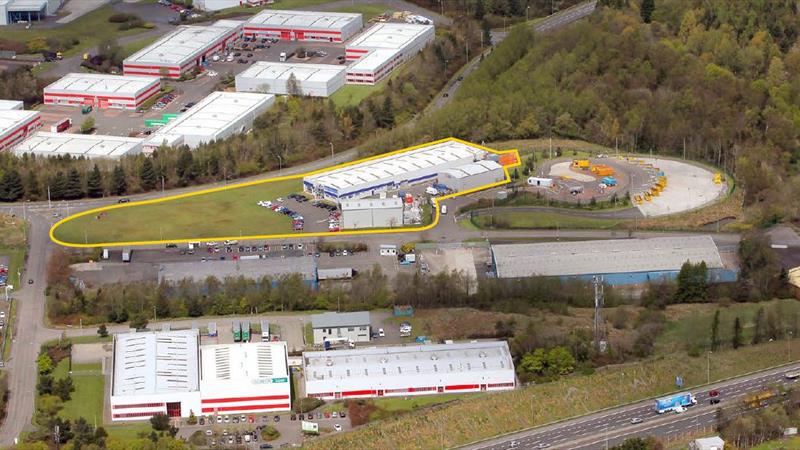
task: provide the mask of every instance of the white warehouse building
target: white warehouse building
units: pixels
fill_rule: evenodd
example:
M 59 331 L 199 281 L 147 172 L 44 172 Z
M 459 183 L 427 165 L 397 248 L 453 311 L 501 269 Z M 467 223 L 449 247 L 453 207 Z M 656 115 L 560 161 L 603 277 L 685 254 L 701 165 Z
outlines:
M 490 160 L 483 160 L 453 168 L 440 171 L 438 175 L 438 183 L 446 186 L 454 191 L 459 192 L 477 188 L 505 180 L 505 172 L 502 166 L 497 162 Z
M 357 13 L 348 13 L 278 10 L 266 9 L 251 18 L 245 23 L 243 31 L 244 36 L 260 38 L 266 37 L 289 41 L 344 42 L 356 33 L 362 28 L 362 15 Z
M 44 20 L 48 16 L 54 16 L 65 0 L 0 0 L 0 25 L 7 25 L 16 23 L 21 21 L 28 22 Z
M 173 146 L 186 145 L 193 149 L 201 144 L 226 138 L 234 134 L 246 132 L 250 127 L 254 119 L 265 112 L 274 102 L 274 96 L 269 94 L 246 93 L 217 91 L 210 94 L 198 103 L 156 131 L 144 143 L 145 152 L 151 152 L 162 145 Z
M 200 337 L 197 329 L 173 331 L 138 332 L 118 334 L 114 336 L 113 367 L 110 404 L 112 421 L 146 420 L 160 412 L 172 417 L 188 417 L 192 414 L 220 414 L 265 412 L 291 410 L 291 399 L 286 342 L 267 342 L 215 345 L 199 345 Z
M 124 155 L 141 153 L 143 139 L 126 137 L 102 135 L 92 135 L 44 132 L 38 132 L 15 147 L 14 153 L 18 155 L 28 154 L 40 156 L 52 156 L 69 155 L 73 157 L 99 158 L 118 159 Z
M 456 139 L 447 139 L 418 147 L 412 150 L 391 153 L 385 156 L 371 159 L 360 163 L 308 176 L 303 178 L 304 190 L 319 198 L 325 198 L 337 201 L 373 196 L 379 193 L 435 179 L 440 171 L 483 160 L 488 155 L 485 150 Z
M 316 345 L 322 345 L 327 341 L 332 343 L 338 340 L 348 340 L 352 342 L 369 342 L 371 338 L 371 317 L 369 311 L 360 311 L 343 313 L 335 312 L 328 312 L 311 316 L 311 321 L 313 337 L 313 343 Z
M 399 23 L 378 23 L 367 30 L 356 38 L 346 46 L 346 60 L 351 63 L 348 68 L 346 80 L 348 84 L 360 84 L 373 85 L 379 81 L 404 62 L 412 58 L 435 38 L 435 29 L 433 25 L 426 25 Z
M 18 104 L 11 102 L 7 102 L 6 107 L 15 109 L 0 109 L 0 152 L 11 149 L 35 131 L 42 127 L 42 121 L 40 113 L 36 111 L 17 109 Z
M 160 79 L 156 76 L 142 76 L 97 74 L 87 73 L 70 73 L 44 88 L 44 104 L 73 106 L 90 105 L 102 109 L 110 108 L 125 109 L 135 109 L 149 99 L 160 92 L 161 86 Z
M 338 65 L 279 63 L 259 61 L 235 77 L 236 91 L 241 92 L 257 92 L 284 95 L 290 94 L 290 88 L 289 81 L 292 75 L 296 81 L 296 86 L 299 92 L 292 93 L 296 94 L 320 97 L 327 97 L 331 95 L 345 84 L 345 78 L 346 68 Z
M 215 53 L 222 51 L 242 35 L 242 22 L 227 20 L 221 20 L 210 26 L 181 26 L 161 38 L 152 44 L 135 53 L 123 61 L 123 71 L 125 75 L 144 75 L 178 79 L 185 73 L 201 65 Z
M 383 397 L 509 390 L 515 388 L 515 374 L 513 362 L 507 343 L 503 341 L 378 347 L 331 351 L 304 352 L 302 360 L 305 377 L 305 391 L 307 396 L 328 400 L 367 397 Z
M 341 202 L 341 209 L 342 213 L 341 218 L 342 229 L 383 228 L 391 228 L 403 226 L 403 200 L 394 196 L 393 198 L 375 199 L 368 199 L 346 200 Z

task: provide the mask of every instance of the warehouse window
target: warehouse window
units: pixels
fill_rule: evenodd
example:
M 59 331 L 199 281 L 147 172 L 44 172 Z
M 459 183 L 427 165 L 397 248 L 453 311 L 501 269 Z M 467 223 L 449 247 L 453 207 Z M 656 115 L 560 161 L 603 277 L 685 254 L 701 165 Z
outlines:
M 352 332 L 355 331 L 354 327 L 349 327 L 348 330 L 348 332 Z
M 350 369 L 347 369 L 346 372 L 347 376 L 350 377 L 351 375 Z
M 382 370 L 383 374 L 386 375 L 387 375 L 387 372 L 385 367 L 383 367 Z

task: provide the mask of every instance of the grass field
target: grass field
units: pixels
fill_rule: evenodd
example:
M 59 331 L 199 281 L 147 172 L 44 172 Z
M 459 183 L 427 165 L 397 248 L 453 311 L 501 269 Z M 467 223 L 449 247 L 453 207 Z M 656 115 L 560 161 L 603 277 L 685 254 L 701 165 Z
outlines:
M 70 337 L 69 340 L 74 344 L 87 344 L 92 343 L 111 342 L 112 338 L 110 335 L 104 338 L 97 335 L 89 335 L 85 336 L 78 336 Z
M 135 204 L 107 211 L 100 219 L 96 214 L 85 215 L 66 222 L 55 229 L 54 234 L 61 241 L 81 244 L 88 243 L 207 238 L 218 236 L 238 236 L 291 233 L 291 219 L 258 206 L 256 202 L 260 200 L 273 200 L 301 190 L 301 179 L 293 179 L 234 188 L 144 205 Z
M 72 368 L 72 376 L 75 388 L 70 400 L 64 403 L 64 407 L 59 416 L 64 418 L 74 420 L 80 417 L 84 417 L 89 423 L 94 423 L 95 419 L 100 424 L 103 419 L 103 408 L 104 382 L 100 363 L 94 363 L 92 364 L 74 364 Z M 57 375 L 53 378 L 57 379 L 61 376 Z
M 380 91 L 387 83 L 390 76 L 373 85 L 359 85 L 347 84 L 334 93 L 330 98 L 336 105 L 341 107 L 357 105 L 371 94 Z
M 9 258 L 8 271 L 8 284 L 12 285 L 18 288 L 21 281 L 17 275 L 17 270 L 24 269 L 25 253 L 25 248 L 18 247 L 4 248 L 0 247 L 0 255 L 4 255 Z M 16 325 L 16 301 L 12 301 L 11 305 L 3 332 L 3 344 L 2 357 L 4 361 L 8 359 L 11 350 L 12 338 Z
M 497 229 L 555 229 L 559 228 L 570 229 L 609 229 L 618 227 L 625 220 L 603 219 L 598 219 L 586 217 L 580 217 L 564 214 L 541 212 L 504 212 L 499 207 L 493 218 L 489 215 L 476 216 L 472 221 L 472 226 L 479 228 L 491 228 L 492 221 L 504 224 Z
M 788 450 L 793 449 L 800 449 L 800 437 L 794 436 L 796 437 L 786 438 L 780 439 L 766 442 L 752 448 L 751 450 L 780 450 L 784 449 Z
M 122 46 L 122 48 L 124 55 L 129 56 L 154 42 L 162 36 L 153 36 L 151 37 L 147 37 L 130 42 Z

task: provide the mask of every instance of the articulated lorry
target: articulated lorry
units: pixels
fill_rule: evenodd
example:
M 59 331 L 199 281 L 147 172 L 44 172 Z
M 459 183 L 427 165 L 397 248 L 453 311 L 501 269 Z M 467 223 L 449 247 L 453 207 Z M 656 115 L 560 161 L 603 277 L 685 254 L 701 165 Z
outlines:
M 655 409 L 658 414 L 671 411 L 682 412 L 685 407 L 696 405 L 697 401 L 694 395 L 688 392 L 684 392 L 657 399 L 655 402 Z

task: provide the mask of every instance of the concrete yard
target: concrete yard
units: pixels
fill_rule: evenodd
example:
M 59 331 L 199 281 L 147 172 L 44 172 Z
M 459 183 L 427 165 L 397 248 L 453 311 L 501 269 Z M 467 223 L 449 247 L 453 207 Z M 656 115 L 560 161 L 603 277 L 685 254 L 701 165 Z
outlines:
M 595 181 L 595 177 L 587 174 L 583 174 L 576 171 L 570 169 L 571 165 L 571 161 L 567 161 L 565 162 L 557 163 L 551 166 L 550 171 L 548 175 L 552 177 L 565 177 L 586 183 Z
M 661 169 L 667 178 L 667 186 L 661 194 L 650 201 L 637 206 L 644 216 L 653 217 L 693 210 L 713 202 L 723 196 L 727 189 L 727 183 L 715 184 L 713 180 L 714 173 L 708 169 L 695 165 L 675 160 L 652 158 L 643 158 L 645 163 L 649 163 Z

